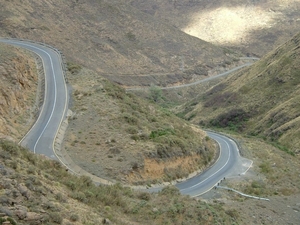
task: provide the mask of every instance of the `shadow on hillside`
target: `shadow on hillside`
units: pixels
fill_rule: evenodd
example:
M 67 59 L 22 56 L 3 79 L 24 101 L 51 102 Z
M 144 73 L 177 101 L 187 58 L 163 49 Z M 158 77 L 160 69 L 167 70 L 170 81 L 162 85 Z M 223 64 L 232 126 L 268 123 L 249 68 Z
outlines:
M 192 35 L 204 40 L 228 47 L 232 47 L 236 46 L 245 53 L 250 53 L 261 56 L 294 36 L 299 28 L 298 19 L 300 15 L 300 2 L 283 3 L 277 4 L 278 2 L 271 1 L 251 0 L 244 2 L 229 0 L 224 1 L 198 0 L 189 0 L 157 1 L 133 0 L 131 5 L 159 19 L 163 19 L 167 22 Z M 234 28 L 240 21 L 243 25 L 230 37 L 224 36 L 224 43 L 215 42 L 211 36 L 211 27 L 215 26 L 216 32 L 215 37 L 217 38 L 230 29 Z M 228 16 L 232 16 L 232 21 L 228 18 L 218 15 L 223 11 L 228 12 Z M 194 25 L 194 29 L 199 29 L 199 31 L 189 32 L 188 28 Z M 257 24 L 253 21 L 254 17 L 250 13 L 259 16 L 259 19 L 256 18 Z M 221 23 L 223 17 L 227 24 L 216 25 L 217 22 Z M 210 19 L 208 14 L 216 16 Z M 203 18 L 207 18 L 203 26 Z M 232 40 L 226 40 L 226 38 L 232 38 Z M 242 35 L 240 29 L 244 30 Z M 202 21 L 194 21 L 198 19 Z M 201 22 L 201 26 L 197 27 Z M 237 12 L 241 14 L 236 15 Z

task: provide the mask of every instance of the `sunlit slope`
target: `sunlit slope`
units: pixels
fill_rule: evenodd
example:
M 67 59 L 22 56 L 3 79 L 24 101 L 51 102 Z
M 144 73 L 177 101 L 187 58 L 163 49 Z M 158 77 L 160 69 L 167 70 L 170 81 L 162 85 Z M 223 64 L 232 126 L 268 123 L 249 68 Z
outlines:
M 59 1 L 51 2 L 44 0 L 26 0 L 21 2 L 17 1 L 6 1 L 0 4 L 0 21 L 1 27 L 0 36 L 29 39 L 47 43 L 58 48 L 66 55 L 67 61 L 71 61 L 97 71 L 102 75 L 120 84 L 128 86 L 148 85 L 152 83 L 158 85 L 166 85 L 173 82 L 180 82 L 191 79 L 193 75 L 207 75 L 208 71 L 226 62 L 226 65 L 237 61 L 238 57 L 231 56 L 224 49 L 186 34 L 173 26 L 163 22 L 125 3 L 99 0 L 77 1 Z
M 221 1 L 215 0 L 187 0 L 175 1 L 153 0 L 143 1 L 145 0 L 130 0 L 131 4 L 143 11 L 152 15 L 157 18 L 163 19 L 189 34 L 218 45 L 227 46 L 238 48 L 244 52 L 261 56 L 272 50 L 277 46 L 284 43 L 299 31 L 300 0 L 280 0 L 248 1 L 226 0 Z
M 191 121 L 205 125 L 211 125 L 221 127 L 226 127 L 253 135 L 258 135 L 270 140 L 278 142 L 294 152 L 299 150 L 300 144 L 299 133 L 300 135 L 300 103 L 300 91 L 299 87 L 300 79 L 300 33 L 292 39 L 267 55 L 251 67 L 233 75 L 208 91 L 202 96 L 200 96 L 191 103 L 186 104 L 181 110 L 187 118 L 191 116 L 191 114 L 196 115 Z M 188 113 L 188 108 L 190 108 L 194 105 L 192 110 Z

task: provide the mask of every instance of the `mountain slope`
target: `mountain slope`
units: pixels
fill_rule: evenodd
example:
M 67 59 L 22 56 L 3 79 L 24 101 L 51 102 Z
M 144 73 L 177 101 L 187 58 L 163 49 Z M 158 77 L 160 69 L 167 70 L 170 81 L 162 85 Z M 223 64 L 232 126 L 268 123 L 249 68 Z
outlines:
M 300 0 L 263 0 L 248 1 L 226 0 L 222 1 L 214 0 L 183 0 L 179 1 L 149 0 L 129 0 L 131 5 L 157 18 L 175 26 L 189 34 L 217 45 L 226 46 L 230 46 L 231 48 L 240 49 L 242 52 L 262 56 L 287 41 L 298 32 L 299 28 L 300 4 Z
M 224 127 L 231 127 L 232 129 L 239 130 L 252 135 L 258 135 L 272 141 L 277 141 L 288 148 L 292 152 L 297 152 L 300 147 L 299 137 L 300 117 L 299 111 L 300 109 L 299 103 L 300 99 L 299 95 L 300 75 L 300 33 L 289 41 L 273 51 L 252 66 L 230 77 L 205 93 L 202 97 L 199 97 L 193 101 L 201 101 L 190 113 L 197 114 L 191 121 L 202 124 Z M 191 103 L 184 106 L 186 107 Z
M 131 86 L 156 84 L 165 85 L 189 80 L 200 75 L 206 75 L 215 67 L 236 63 L 239 59 L 234 55 L 229 56 L 228 51 L 188 35 L 172 26 L 161 22 L 150 15 L 142 12 L 127 4 L 100 0 L 79 1 L 71 0 L 61 2 L 44 0 L 40 1 L 21 1 L 14 0 L 1 2 L 0 12 L 1 36 L 25 38 L 48 43 L 63 51 L 68 60 L 94 70 L 100 74 L 120 84 Z
M 191 172 L 207 167 L 216 153 L 216 147 L 203 131 L 193 127 L 188 123 L 152 102 L 146 101 L 124 90 L 106 79 L 98 77 L 98 74 L 83 67 L 78 73 L 68 80 L 73 84 L 73 100 L 71 109 L 73 113 L 70 120 L 65 140 L 65 149 L 74 161 L 84 169 L 95 175 L 111 180 L 122 182 L 145 183 L 168 181 L 187 176 Z

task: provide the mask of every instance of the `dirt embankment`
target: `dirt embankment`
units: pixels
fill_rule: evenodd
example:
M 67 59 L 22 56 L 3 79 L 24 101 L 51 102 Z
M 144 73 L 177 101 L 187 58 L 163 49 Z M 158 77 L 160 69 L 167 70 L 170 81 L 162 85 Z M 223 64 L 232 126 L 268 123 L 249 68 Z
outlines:
M 24 135 L 31 124 L 33 120 L 33 105 L 34 105 L 37 87 L 37 73 L 35 60 L 33 56 L 23 50 L 2 44 L 0 44 L 0 138 L 6 138 L 17 141 Z

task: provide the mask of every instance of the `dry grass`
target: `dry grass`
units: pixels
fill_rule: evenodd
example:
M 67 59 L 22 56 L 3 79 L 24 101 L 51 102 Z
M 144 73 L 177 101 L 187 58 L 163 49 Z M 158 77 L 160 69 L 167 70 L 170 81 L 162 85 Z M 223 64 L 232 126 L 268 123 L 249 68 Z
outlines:
M 192 115 L 196 115 L 190 120 L 196 123 L 203 125 L 213 125 L 221 127 L 226 127 L 232 130 L 239 130 L 250 135 L 262 137 L 268 141 L 272 141 L 276 146 L 291 154 L 297 154 L 300 146 L 299 137 L 299 105 L 299 74 L 300 68 L 299 55 L 300 35 L 298 34 L 291 40 L 270 53 L 262 59 L 249 68 L 243 70 L 231 76 L 202 95 L 189 102 L 182 106 L 180 112 L 188 118 Z
M 208 204 L 185 196 L 181 196 L 178 190 L 174 187 L 167 187 L 157 194 L 152 194 L 141 192 L 136 192 L 130 189 L 117 184 L 112 186 L 95 186 L 88 177 L 80 177 L 74 176 L 67 172 L 59 163 L 34 154 L 8 141 L 0 141 L 1 183 L 0 210 L 11 217 L 16 222 L 22 224 L 29 224 L 41 222 L 44 224 L 99 224 L 108 219 L 114 224 L 218 224 L 231 224 L 231 221 L 238 219 L 232 217 L 225 213 L 224 209 L 219 204 Z M 35 219 L 31 221 L 25 221 L 22 217 L 21 211 L 25 213 L 27 219 L 31 215 L 35 215 Z
M 254 163 L 249 173 L 244 182 L 230 184 L 235 188 L 243 192 L 263 197 L 276 195 L 281 196 L 299 195 L 300 191 L 299 170 L 300 167 L 299 158 L 286 153 L 273 145 L 262 140 L 262 139 L 251 137 L 247 137 L 231 133 L 231 134 L 241 145 L 241 152 L 244 157 L 252 159 Z

